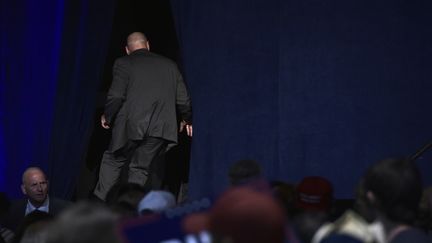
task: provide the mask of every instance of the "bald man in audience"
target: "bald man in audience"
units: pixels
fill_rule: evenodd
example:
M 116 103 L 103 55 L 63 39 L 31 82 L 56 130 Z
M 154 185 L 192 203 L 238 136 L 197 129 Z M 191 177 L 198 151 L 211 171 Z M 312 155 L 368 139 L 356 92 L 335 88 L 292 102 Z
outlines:
M 48 196 L 49 188 L 49 183 L 44 172 L 39 167 L 29 167 L 23 172 L 22 179 L 21 190 L 25 197 L 24 199 L 12 201 L 5 224 L 9 229 L 15 230 L 22 222 L 25 216 L 36 210 L 46 212 L 54 216 L 56 215 L 69 206 L 71 202 Z

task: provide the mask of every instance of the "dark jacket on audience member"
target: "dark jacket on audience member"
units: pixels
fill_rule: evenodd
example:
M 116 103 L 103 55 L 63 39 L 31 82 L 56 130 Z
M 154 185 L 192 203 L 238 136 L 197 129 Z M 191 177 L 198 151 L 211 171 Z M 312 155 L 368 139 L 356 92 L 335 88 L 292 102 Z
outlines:
M 27 205 L 27 199 L 16 200 L 11 202 L 11 205 L 5 218 L 4 222 L 4 226 L 14 231 L 16 230 L 18 226 L 22 223 L 25 216 Z M 60 199 L 53 197 L 49 197 L 49 213 L 54 216 L 58 214 L 63 210 L 72 204 L 71 202 Z

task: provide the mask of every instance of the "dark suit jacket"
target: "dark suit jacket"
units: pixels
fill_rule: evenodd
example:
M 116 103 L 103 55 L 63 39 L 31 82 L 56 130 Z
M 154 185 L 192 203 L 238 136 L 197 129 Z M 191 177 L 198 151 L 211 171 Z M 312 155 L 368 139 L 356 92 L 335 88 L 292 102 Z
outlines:
M 22 199 L 18 200 L 12 201 L 6 217 L 3 222 L 5 227 L 14 231 L 16 230 L 18 226 L 22 223 L 24 218 L 27 205 L 27 199 Z M 49 197 L 49 213 L 54 216 L 58 215 L 62 211 L 68 207 L 73 203 L 60 199 L 53 197 Z
M 178 131 L 176 110 L 178 111 L 182 119 L 190 123 L 191 121 L 191 108 L 189 96 L 181 75 L 175 63 L 166 58 L 150 52 L 144 49 L 139 49 L 126 56 L 117 59 L 114 65 L 113 72 L 113 81 L 107 96 L 104 113 L 107 121 L 113 128 L 111 145 L 110 150 L 113 152 L 121 148 L 130 140 L 141 140 L 148 136 L 162 138 L 176 144 Z

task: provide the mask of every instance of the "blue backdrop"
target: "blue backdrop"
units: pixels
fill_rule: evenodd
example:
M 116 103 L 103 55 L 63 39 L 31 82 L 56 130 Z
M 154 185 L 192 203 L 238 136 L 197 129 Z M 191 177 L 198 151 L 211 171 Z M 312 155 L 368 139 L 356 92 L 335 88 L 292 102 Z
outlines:
M 431 130 L 430 95 L 432 84 L 432 2 L 425 0 L 344 1 L 340 0 L 320 1 L 250 0 L 246 1 L 172 0 L 185 76 L 191 91 L 194 110 L 194 133 L 190 177 L 190 197 L 195 198 L 218 193 L 227 185 L 227 169 L 235 160 L 249 158 L 260 161 L 268 178 L 295 182 L 305 175 L 319 175 L 327 177 L 334 183 L 337 197 L 351 197 L 353 188 L 367 165 L 376 160 L 395 155 L 410 155 L 432 138 Z M 19 188 L 21 173 L 28 165 L 37 165 L 45 169 L 51 181 L 52 194 L 66 198 L 72 195 L 87 146 L 93 122 L 96 95 L 108 44 L 115 1 L 48 1 L 1 1 L 0 72 L 0 190 L 8 192 L 13 198 L 20 195 Z M 418 161 L 428 185 L 432 182 L 431 151 Z
M 197 0 L 193 1 L 172 0 L 187 81 L 191 89 L 194 109 L 194 132 L 189 190 L 192 198 L 218 193 L 227 186 L 227 171 L 230 164 L 239 159 L 250 158 L 260 161 L 268 178 L 296 182 L 306 175 L 319 175 L 329 178 L 334 184 L 337 198 L 352 198 L 355 185 L 365 169 L 371 162 L 391 156 L 410 155 L 432 138 L 431 128 L 430 95 L 432 87 L 432 3 L 428 1 L 349 1 L 339 0 L 323 1 L 313 0 L 291 1 L 280 0 L 220 1 Z M 418 161 L 426 181 L 430 186 L 432 172 L 431 157 L 426 155 Z
M 105 60 L 114 6 L 114 0 L 94 1 L 64 1 L 60 0 L 52 1 L 17 0 L 17 1 L 1 1 L 1 57 L 0 62 L 1 78 L 0 89 L 1 93 L 0 114 L 0 191 L 6 191 L 12 198 L 20 196 L 21 175 L 24 169 L 30 165 L 39 166 L 46 170 L 51 183 L 51 193 L 59 197 L 70 198 L 73 193 L 81 164 L 85 153 L 89 134 L 93 125 L 94 102 L 100 81 L 100 74 Z

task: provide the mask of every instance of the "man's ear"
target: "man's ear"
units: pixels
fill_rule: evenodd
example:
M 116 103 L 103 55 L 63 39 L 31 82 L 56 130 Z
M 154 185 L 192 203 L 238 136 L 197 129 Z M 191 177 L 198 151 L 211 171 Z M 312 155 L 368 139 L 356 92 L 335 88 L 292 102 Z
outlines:
M 150 46 L 149 41 L 146 41 L 146 46 L 148 51 L 150 51 Z
M 128 56 L 130 53 L 130 51 L 127 46 L 125 46 L 125 50 Z
M 22 192 L 24 195 L 28 195 L 27 194 L 24 184 L 22 184 L 21 187 Z

